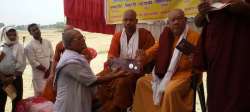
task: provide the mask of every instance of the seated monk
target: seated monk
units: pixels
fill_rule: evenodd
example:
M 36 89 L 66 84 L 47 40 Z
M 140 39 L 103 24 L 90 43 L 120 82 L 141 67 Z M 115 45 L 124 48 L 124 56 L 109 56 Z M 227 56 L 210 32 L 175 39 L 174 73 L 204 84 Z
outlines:
M 183 51 L 176 48 L 179 44 L 182 39 L 185 39 L 187 42 L 195 47 L 198 41 L 199 35 L 186 25 L 187 18 L 185 16 L 183 11 L 179 9 L 176 9 L 169 12 L 168 15 L 169 21 L 168 19 L 169 26 L 165 27 L 164 31 L 161 33 L 159 41 L 152 47 L 144 52 L 145 53 L 144 57 L 146 61 L 155 58 L 156 62 L 152 75 L 147 75 L 138 79 L 132 108 L 133 112 L 192 112 L 192 101 L 194 93 L 191 87 L 192 66 L 191 59 L 192 53 L 187 54 Z
M 144 50 L 150 48 L 153 44 L 154 46 L 155 41 L 151 33 L 145 29 L 136 27 L 137 22 L 136 13 L 134 10 L 128 10 L 124 13 L 123 20 L 124 28 L 122 32 L 115 33 L 112 39 L 111 45 L 108 54 L 108 60 L 111 60 L 113 58 L 134 59 L 136 58 L 136 52 L 139 50 Z M 135 89 L 137 79 L 143 75 L 145 74 L 143 73 L 139 73 L 141 74 L 131 74 L 130 76 L 114 80 L 98 87 L 97 95 L 96 95 L 98 100 L 102 103 L 102 105 L 100 109 L 101 112 L 121 112 L 121 110 L 125 110 L 130 106 L 132 105 L 133 97 L 133 96 Z M 104 70 L 98 75 L 105 75 L 111 71 L 109 68 L 104 68 Z

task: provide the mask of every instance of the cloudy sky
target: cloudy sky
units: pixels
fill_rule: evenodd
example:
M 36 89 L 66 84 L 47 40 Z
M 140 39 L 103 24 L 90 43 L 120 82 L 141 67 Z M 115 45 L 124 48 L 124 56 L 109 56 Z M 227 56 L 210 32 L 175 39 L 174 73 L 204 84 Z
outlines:
M 20 25 L 34 23 L 34 22 L 40 24 L 44 25 L 48 24 L 52 24 L 58 22 L 64 21 L 63 4 L 63 0 L 0 0 L 0 22 L 2 22 L 7 25 Z

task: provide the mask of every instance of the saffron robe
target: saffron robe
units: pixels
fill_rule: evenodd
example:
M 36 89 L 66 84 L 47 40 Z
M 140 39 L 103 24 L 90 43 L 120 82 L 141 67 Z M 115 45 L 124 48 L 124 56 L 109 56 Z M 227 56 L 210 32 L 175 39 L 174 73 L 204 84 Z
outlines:
M 153 78 L 151 74 L 145 76 L 138 79 L 137 83 L 136 88 L 132 110 L 134 112 L 191 112 L 192 110 L 192 105 L 193 91 L 191 87 L 191 78 L 192 64 L 189 56 L 183 54 L 181 57 L 180 61 L 178 62 L 176 72 L 175 72 L 166 88 L 160 105 L 158 106 L 154 105 L 153 100 L 153 95 L 152 86 L 151 82 Z M 160 58 L 160 56 L 156 54 L 159 52 L 160 47 L 165 47 L 168 45 L 164 44 L 160 45 L 157 42 L 155 45 L 146 51 L 146 54 L 148 58 Z M 189 30 L 187 35 L 187 39 L 191 44 L 195 45 L 198 43 L 199 35 L 198 33 L 191 30 Z M 172 46 L 173 50 L 176 45 L 179 38 L 179 37 L 175 37 Z M 163 34 L 164 33 L 168 33 L 165 28 L 163 32 L 160 38 L 168 38 L 167 34 Z M 164 45 L 166 46 L 161 46 Z
M 103 104 L 102 108 L 101 106 L 101 111 L 104 112 L 116 112 L 112 109 L 116 107 L 124 109 L 132 105 L 133 97 L 133 96 L 135 89 L 137 79 L 143 75 L 145 74 L 130 74 L 132 75 L 127 77 L 116 79 L 114 80 L 98 87 L 97 96 L 97 97 Z M 139 44 L 138 48 L 144 50 L 150 48 L 155 42 L 153 37 L 151 33 L 145 29 L 141 28 L 139 28 Z M 118 58 L 120 55 L 120 44 L 121 32 L 117 32 L 119 33 L 114 34 L 110 47 L 108 54 L 108 58 Z M 104 75 L 106 74 L 111 71 L 109 69 L 105 69 L 98 75 Z

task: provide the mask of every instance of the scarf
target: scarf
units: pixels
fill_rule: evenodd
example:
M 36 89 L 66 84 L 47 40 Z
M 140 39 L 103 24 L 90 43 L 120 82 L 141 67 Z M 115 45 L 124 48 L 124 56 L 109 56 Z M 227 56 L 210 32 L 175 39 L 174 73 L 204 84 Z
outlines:
M 174 55 L 170 55 L 172 54 L 170 49 L 172 49 L 172 46 L 169 45 L 173 45 L 174 41 L 175 40 L 171 37 L 161 37 L 166 39 L 164 39 L 164 40 L 169 43 L 163 45 L 168 45 L 166 50 L 169 51 L 163 55 L 168 57 L 162 57 L 163 58 L 164 58 L 165 63 L 159 63 L 158 61 L 158 66 L 156 65 L 152 72 L 153 78 L 152 82 L 153 96 L 153 100 L 155 105 L 159 105 L 161 100 L 162 94 L 163 94 L 165 89 L 172 77 L 175 72 L 177 66 L 180 59 L 182 55 L 182 51 L 181 53 L 177 48 L 174 49 L 173 54 Z M 182 39 L 186 39 L 187 34 L 188 30 L 188 26 L 186 26 L 185 29 L 181 35 L 176 45 L 180 44 L 179 43 Z M 157 74 L 157 72 L 160 73 L 158 72 L 164 73 L 162 72 L 165 71 L 163 79 L 162 80 L 162 75 L 160 78 Z M 161 44 L 165 42 L 163 41 L 164 42 L 160 43 L 160 51 L 161 50 L 165 48 L 161 48 L 162 47 Z M 171 29 L 167 29 L 169 33 L 169 31 Z M 160 69 L 155 67 L 161 67 Z M 165 66 L 164 70 L 163 67 L 163 66 Z M 163 39 L 162 40 L 158 41 L 161 42 Z M 172 56 L 171 59 L 169 57 Z M 162 70 L 163 71 L 160 71 L 158 70 Z M 170 36 L 172 36 L 171 34 Z M 173 43 L 170 43 L 171 42 Z
M 80 54 L 74 51 L 66 49 L 62 55 L 56 67 L 56 71 L 54 81 L 53 86 L 56 87 L 56 82 L 59 76 L 59 73 L 61 69 L 65 66 L 69 64 L 76 63 L 82 65 L 86 64 L 87 63 L 89 62 Z
M 6 26 L 0 29 L 2 30 L 0 31 L 1 33 L 0 32 L 1 40 L 4 44 L 10 45 L 8 44 L 14 44 L 18 43 L 19 36 L 18 38 L 18 35 L 15 41 L 13 41 L 9 40 L 8 35 L 7 37 L 7 32 L 12 29 L 16 30 L 15 27 L 10 26 Z
M 120 56 L 121 58 L 130 59 L 134 59 L 136 56 L 136 52 L 138 48 L 139 44 L 139 31 L 140 30 L 136 29 L 135 33 L 134 33 L 128 43 L 127 36 L 124 28 L 121 34 L 120 42 L 121 48 Z

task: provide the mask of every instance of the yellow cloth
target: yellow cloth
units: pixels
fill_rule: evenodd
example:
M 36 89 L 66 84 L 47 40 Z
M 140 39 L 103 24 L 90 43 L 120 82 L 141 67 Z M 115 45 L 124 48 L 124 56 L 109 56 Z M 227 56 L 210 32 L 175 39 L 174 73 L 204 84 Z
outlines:
M 191 76 L 192 64 L 190 58 L 186 55 L 182 55 L 182 56 L 178 64 L 176 72 L 167 86 L 163 97 L 160 106 L 156 106 L 153 104 L 152 91 L 152 87 L 151 83 L 152 79 L 152 75 L 145 76 L 140 78 L 137 82 L 136 90 L 134 98 L 133 107 L 133 112 L 191 112 L 192 110 L 192 103 L 193 91 L 191 87 Z M 188 41 L 194 45 L 196 45 L 198 41 L 199 35 L 199 34 L 193 31 L 189 30 L 187 38 Z M 156 43 L 156 45 L 147 50 L 146 55 L 150 58 L 151 57 L 155 57 L 158 48 Z M 179 40 L 176 37 L 174 45 L 175 46 L 177 41 Z M 150 56 L 148 54 L 155 54 Z

